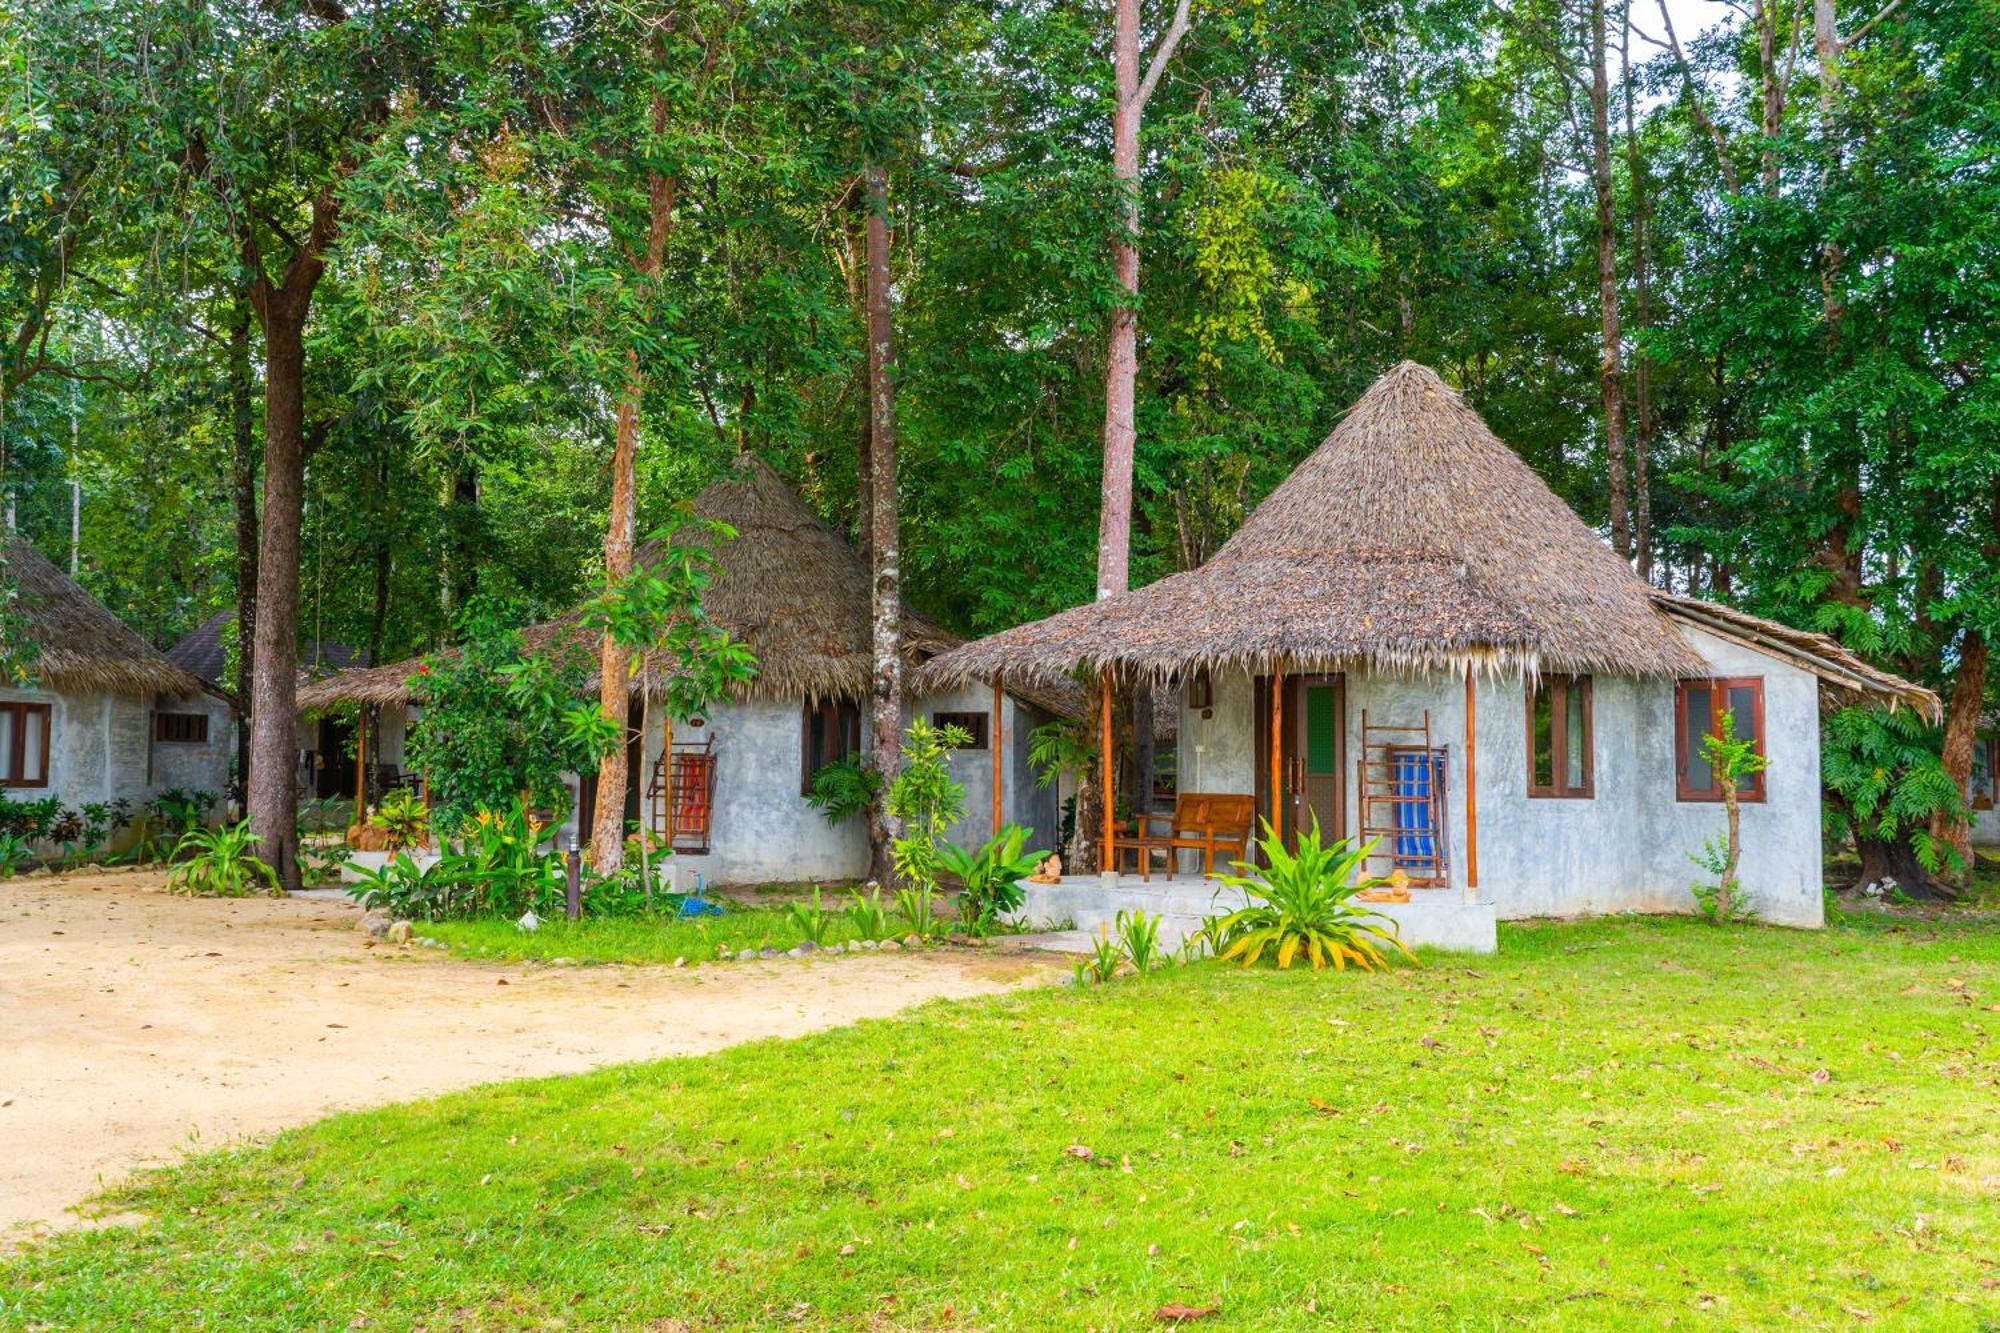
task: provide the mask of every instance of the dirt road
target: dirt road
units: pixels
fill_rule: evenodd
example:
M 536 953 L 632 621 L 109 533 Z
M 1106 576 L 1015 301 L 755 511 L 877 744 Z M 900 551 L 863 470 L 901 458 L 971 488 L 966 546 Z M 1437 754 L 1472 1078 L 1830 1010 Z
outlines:
M 774 961 L 715 968 L 554 968 L 493 964 L 363 947 L 354 909 L 342 903 L 296 899 L 192 900 L 168 896 L 156 875 L 117 874 L 0 882 L 0 1238 L 77 1224 L 74 1204 L 134 1168 L 310 1120 L 328 1111 L 396 1101 L 506 1078 L 573 1072 L 605 1064 L 707 1051 L 742 1040 L 792 1035 L 893 1012 L 931 998 L 989 993 L 1045 979 L 1047 967 L 1017 957 L 947 954 Z

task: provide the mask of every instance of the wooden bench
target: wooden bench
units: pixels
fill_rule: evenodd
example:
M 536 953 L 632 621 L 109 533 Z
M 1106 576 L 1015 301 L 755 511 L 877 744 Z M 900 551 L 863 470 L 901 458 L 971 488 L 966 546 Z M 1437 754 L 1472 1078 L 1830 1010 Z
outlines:
M 1117 870 L 1120 853 L 1129 851 L 1135 854 L 1141 878 L 1150 879 L 1150 856 L 1157 851 L 1165 855 L 1165 878 L 1172 880 L 1179 849 L 1203 853 L 1203 875 L 1213 875 L 1218 852 L 1224 855 L 1224 864 L 1248 859 L 1248 850 L 1255 813 L 1255 797 L 1241 794 L 1185 793 L 1177 797 L 1173 813 L 1141 815 L 1137 827 L 1114 831 L 1110 864 Z

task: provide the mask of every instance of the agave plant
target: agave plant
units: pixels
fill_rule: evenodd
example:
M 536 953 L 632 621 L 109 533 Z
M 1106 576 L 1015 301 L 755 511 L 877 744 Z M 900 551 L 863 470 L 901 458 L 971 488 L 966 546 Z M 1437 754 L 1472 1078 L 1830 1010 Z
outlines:
M 1294 960 L 1304 956 L 1317 971 L 1329 963 L 1341 971 L 1351 962 L 1365 971 L 1387 968 L 1383 946 L 1392 947 L 1414 964 L 1419 962 L 1401 941 L 1393 922 L 1379 913 L 1352 905 L 1354 895 L 1381 882 L 1360 874 L 1377 843 L 1358 847 L 1348 838 L 1323 847 L 1318 824 L 1298 838 L 1297 852 L 1289 851 L 1268 821 L 1258 843 L 1269 865 L 1264 871 L 1239 861 L 1235 866 L 1245 874 L 1219 877 L 1223 883 L 1241 889 L 1250 900 L 1247 906 L 1211 921 L 1203 928 L 1218 957 L 1254 965 L 1270 950 L 1279 969 L 1288 969 Z

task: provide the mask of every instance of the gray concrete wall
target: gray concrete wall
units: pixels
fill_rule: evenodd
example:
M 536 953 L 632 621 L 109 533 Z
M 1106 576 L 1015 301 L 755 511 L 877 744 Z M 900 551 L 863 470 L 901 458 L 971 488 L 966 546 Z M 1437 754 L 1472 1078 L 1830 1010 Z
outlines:
M 70 806 L 127 799 L 136 806 L 173 786 L 222 794 L 227 785 L 231 735 L 228 706 L 206 693 L 191 699 L 154 699 L 94 691 L 75 692 L 10 689 L 0 691 L 0 699 L 51 705 L 48 788 L 14 788 L 5 793 L 9 799 L 28 801 L 54 795 Z M 160 711 L 205 713 L 209 718 L 209 740 L 204 744 L 153 743 L 151 718 L 157 706 Z
M 696 871 L 708 885 L 743 886 L 776 883 L 848 883 L 865 877 L 868 867 L 866 828 L 858 817 L 833 828 L 802 796 L 802 701 L 759 699 L 721 705 L 706 715 L 705 725 L 676 727 L 676 743 L 714 737 L 717 757 L 715 804 L 709 853 L 676 855 L 674 865 L 689 882 Z M 1054 792 L 1037 790 L 1027 761 L 1027 732 L 1046 719 L 1008 695 L 1004 700 L 1003 820 L 1029 825 L 1035 835 L 1031 848 L 1052 846 L 1058 811 Z M 995 759 L 989 726 L 989 749 L 955 752 L 949 761 L 954 778 L 967 789 L 963 814 L 947 835 L 953 842 L 972 847 L 992 836 L 991 795 Z M 991 692 L 980 686 L 918 699 L 904 709 L 905 722 L 940 711 L 983 712 L 991 709 Z M 658 761 L 663 738 L 657 723 L 647 728 L 644 781 Z M 873 749 L 865 719 L 862 738 L 864 755 Z M 573 811 L 559 840 L 575 830 Z
M 1526 692 L 1520 677 L 1479 678 L 1475 687 L 1479 899 L 1493 903 L 1502 918 L 1612 912 L 1690 911 L 1697 868 L 1686 858 L 1724 825 L 1721 804 L 1675 799 L 1674 681 L 1597 676 L 1593 681 L 1594 798 L 1532 798 L 1527 795 Z M 1764 680 L 1767 748 L 1766 801 L 1743 806 L 1743 884 L 1762 918 L 1784 924 L 1815 926 L 1822 924 L 1818 688 L 1815 677 L 1785 662 L 1690 629 L 1685 634 L 1718 676 L 1757 676 Z M 1444 674 L 1395 677 L 1347 673 L 1347 831 L 1358 834 L 1361 819 L 1353 771 L 1361 752 L 1363 710 L 1376 725 L 1420 726 L 1428 709 L 1433 743 L 1447 752 L 1450 889 L 1467 890 L 1464 681 Z M 1206 720 L 1182 703 L 1180 776 L 1183 791 L 1251 792 L 1255 781 L 1253 682 L 1248 673 L 1222 672 L 1214 677 L 1214 709 Z

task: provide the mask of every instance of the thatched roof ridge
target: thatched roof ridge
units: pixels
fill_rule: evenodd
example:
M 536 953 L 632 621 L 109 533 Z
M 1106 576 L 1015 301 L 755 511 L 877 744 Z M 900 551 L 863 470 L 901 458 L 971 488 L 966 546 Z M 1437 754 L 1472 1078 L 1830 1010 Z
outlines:
M 1335 669 L 1352 664 L 1399 672 L 1462 668 L 1572 671 L 1647 676 L 1697 672 L 1701 661 L 1650 600 L 1647 587 L 1433 371 L 1407 360 L 1381 376 L 1319 447 L 1265 499 L 1206 565 L 1156 584 L 978 641 L 931 662 L 919 682 L 939 684 L 1005 672 L 1013 679 L 1054 679 L 1080 666 L 1160 679 L 1220 666 Z
M 26 636 L 37 646 L 32 671 L 38 686 L 49 689 L 105 691 L 122 695 L 189 697 L 203 692 L 201 679 L 173 663 L 25 540 L 11 537 L 5 544 L 5 563 L 19 590 L 19 609 L 28 621 Z
M 1715 602 L 1655 590 L 1654 600 L 1672 619 L 1761 652 L 1779 656 L 1818 676 L 1837 698 L 1872 698 L 1893 707 L 1907 706 L 1935 722 L 1943 718 L 1943 703 L 1935 692 L 1871 664 L 1829 636 L 1800 629 Z
M 730 524 L 738 536 L 716 545 L 719 571 L 702 599 L 710 618 L 753 649 L 759 673 L 741 692 L 745 697 L 866 699 L 872 683 L 870 571 L 852 546 L 815 514 L 774 470 L 755 457 L 739 460 L 735 472 L 711 483 L 692 502 L 697 516 Z M 406 701 L 417 658 L 342 672 L 300 688 L 300 707 L 313 711 L 352 701 L 380 704 Z M 902 628 L 906 663 L 910 668 L 963 642 L 905 603 Z M 529 645 L 595 654 L 596 641 L 575 611 L 526 631 Z M 1081 710 L 1081 695 L 1060 686 L 1021 696 L 1051 712 L 1073 715 Z M 649 543 L 636 556 L 642 563 L 657 559 L 661 548 Z

